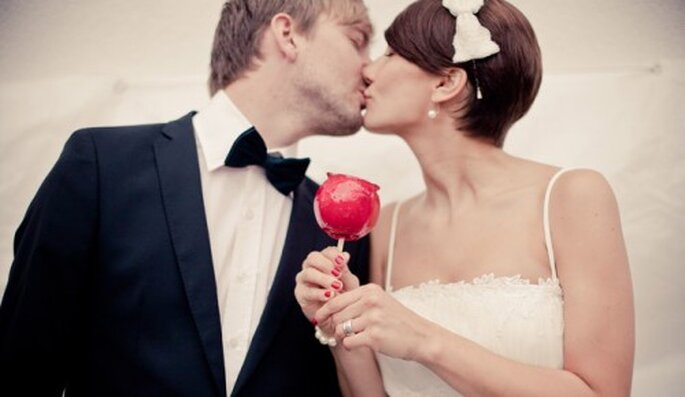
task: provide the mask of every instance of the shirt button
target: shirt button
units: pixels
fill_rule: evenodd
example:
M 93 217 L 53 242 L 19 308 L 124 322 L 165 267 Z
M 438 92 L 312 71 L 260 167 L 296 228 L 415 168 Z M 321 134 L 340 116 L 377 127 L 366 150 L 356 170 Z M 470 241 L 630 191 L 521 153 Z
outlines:
M 247 220 L 252 220 L 254 217 L 254 211 L 251 209 L 247 209 L 244 214 L 244 218 Z
M 244 283 L 246 280 L 248 276 L 249 275 L 245 272 L 240 272 L 237 276 L 237 281 L 240 283 Z
M 237 348 L 239 343 L 237 338 L 231 338 L 229 341 L 229 347 L 234 350 Z

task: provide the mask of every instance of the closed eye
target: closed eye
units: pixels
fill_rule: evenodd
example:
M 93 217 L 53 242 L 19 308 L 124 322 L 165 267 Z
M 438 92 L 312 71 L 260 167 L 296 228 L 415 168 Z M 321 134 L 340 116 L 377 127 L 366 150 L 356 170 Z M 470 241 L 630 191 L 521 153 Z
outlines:
M 354 46 L 357 50 L 362 50 L 366 48 L 368 44 L 368 35 L 359 29 L 353 28 L 348 31 L 348 36 L 350 40 Z
M 356 49 L 358 50 L 362 49 L 364 45 L 362 40 L 358 38 L 352 38 L 350 39 Z

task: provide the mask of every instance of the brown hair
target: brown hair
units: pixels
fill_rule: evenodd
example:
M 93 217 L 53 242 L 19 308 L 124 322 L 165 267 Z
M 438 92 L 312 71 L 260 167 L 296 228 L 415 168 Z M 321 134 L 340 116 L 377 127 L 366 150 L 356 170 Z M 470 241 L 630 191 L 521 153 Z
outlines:
M 460 119 L 458 127 L 468 131 L 469 135 L 486 139 L 501 148 L 509 128 L 528 111 L 538 92 L 542 76 L 541 54 L 534 31 L 525 16 L 516 8 L 504 0 L 485 0 L 484 5 L 477 14 L 480 23 L 490 31 L 493 39 L 500 47 L 500 52 L 483 59 L 454 64 L 452 60 L 454 54 L 453 41 L 455 30 L 455 17 L 441 5 L 441 0 L 417 0 L 397 16 L 385 33 L 386 42 L 396 53 L 430 73 L 442 76 L 447 68 L 460 67 L 466 71 L 471 88 L 479 86 L 484 98 L 476 99 L 475 88 L 464 108 L 465 113 Z
M 274 15 L 282 12 L 290 15 L 297 24 L 298 32 L 305 34 L 311 33 L 317 19 L 323 14 L 329 16 L 345 25 L 359 25 L 370 35 L 372 30 L 366 7 L 362 0 L 227 0 L 224 4 L 219 22 L 216 28 L 210 62 L 209 90 L 212 95 L 240 77 L 247 71 L 254 67 L 254 59 L 260 57 L 259 49 L 262 33 Z

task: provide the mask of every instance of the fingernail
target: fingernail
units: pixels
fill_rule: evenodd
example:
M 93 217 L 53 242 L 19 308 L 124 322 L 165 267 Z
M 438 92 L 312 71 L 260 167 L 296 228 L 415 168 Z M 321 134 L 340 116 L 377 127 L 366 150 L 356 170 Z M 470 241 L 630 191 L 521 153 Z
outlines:
M 336 255 L 335 262 L 336 264 L 341 265 L 343 264 L 345 260 L 343 256 L 342 255 L 338 255 L 337 257 Z
M 324 295 L 326 298 L 330 298 L 332 294 L 332 292 L 328 290 L 326 291 L 325 291 Z
M 337 277 L 341 274 L 339 270 L 335 269 L 334 268 L 331 272 L 332 275 L 336 277 Z
M 339 281 L 337 280 L 332 283 L 332 287 L 337 290 L 340 290 L 338 289 L 342 288 L 342 283 Z

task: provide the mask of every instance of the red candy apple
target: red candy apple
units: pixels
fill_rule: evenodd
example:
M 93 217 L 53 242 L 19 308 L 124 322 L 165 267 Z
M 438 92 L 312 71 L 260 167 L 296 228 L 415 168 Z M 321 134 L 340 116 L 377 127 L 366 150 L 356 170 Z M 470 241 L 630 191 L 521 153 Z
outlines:
M 377 193 L 379 186 L 365 180 L 348 175 L 328 173 L 328 179 L 319 187 L 314 200 L 314 211 L 319 226 L 331 237 L 339 240 L 343 239 L 350 241 L 356 240 L 368 234 L 375 225 L 378 219 L 380 207 L 380 201 Z

